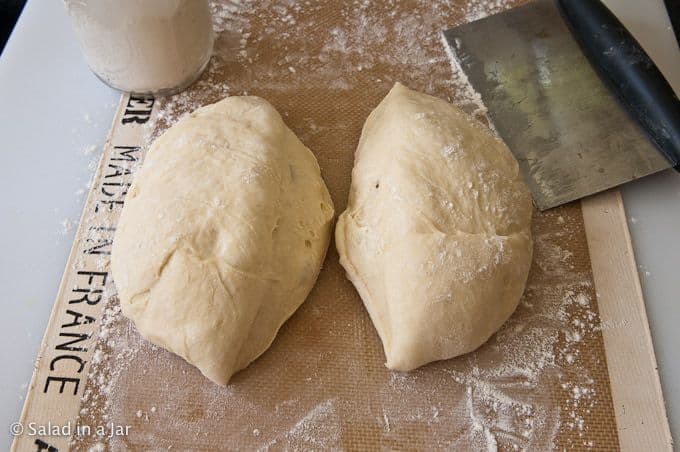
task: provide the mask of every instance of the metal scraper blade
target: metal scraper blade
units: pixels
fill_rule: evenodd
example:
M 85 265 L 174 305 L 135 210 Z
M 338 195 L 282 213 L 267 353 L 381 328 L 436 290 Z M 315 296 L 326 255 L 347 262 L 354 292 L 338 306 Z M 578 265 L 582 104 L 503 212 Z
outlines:
M 481 96 L 493 125 L 515 155 L 538 208 L 544 210 L 596 193 L 632 180 L 671 167 L 606 87 L 581 51 L 552 0 L 537 0 L 527 5 L 444 31 L 444 38 L 473 86 Z

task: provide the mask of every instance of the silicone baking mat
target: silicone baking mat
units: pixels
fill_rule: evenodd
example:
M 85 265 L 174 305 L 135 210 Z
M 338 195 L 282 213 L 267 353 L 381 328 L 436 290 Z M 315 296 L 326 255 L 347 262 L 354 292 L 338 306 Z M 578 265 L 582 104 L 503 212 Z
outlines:
M 533 227 L 535 245 L 534 260 L 524 296 L 515 314 L 487 344 L 467 356 L 428 365 L 408 374 L 386 370 L 381 344 L 360 299 L 339 264 L 333 241 L 317 283 L 307 300 L 280 331 L 271 348 L 223 388 L 212 383 L 180 358 L 143 340 L 120 311 L 109 266 L 110 246 L 126 192 L 151 140 L 187 112 L 228 95 L 258 95 L 276 106 L 287 124 L 316 155 L 338 213 L 345 208 L 354 153 L 364 120 L 397 80 L 415 89 L 449 100 L 485 121 L 484 109 L 459 68 L 447 58 L 439 31 L 521 3 L 509 1 L 279 1 L 213 2 L 216 53 L 202 78 L 182 94 L 154 100 L 123 96 L 87 202 L 22 415 L 23 424 L 71 426 L 69 431 L 19 435 L 13 446 L 19 450 L 49 449 L 104 450 L 312 450 L 429 449 L 474 450 L 619 449 L 619 441 L 602 331 L 623 326 L 601 321 L 580 203 L 574 203 L 542 213 L 535 212 Z

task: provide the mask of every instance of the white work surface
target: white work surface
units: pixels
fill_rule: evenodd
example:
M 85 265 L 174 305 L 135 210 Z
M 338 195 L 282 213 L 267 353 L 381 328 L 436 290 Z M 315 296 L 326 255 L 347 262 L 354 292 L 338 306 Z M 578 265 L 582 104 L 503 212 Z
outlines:
M 72 242 L 87 190 L 88 179 L 92 176 L 110 125 L 119 94 L 101 83 L 89 71 L 82 57 L 61 2 L 32 0 L 28 3 L 0 60 L 0 163 L 2 170 L 0 182 L 0 286 L 2 290 L 3 326 L 0 332 L 0 449 L 7 450 L 11 441 L 9 425 L 19 419 L 23 401 Z M 680 264 L 680 175 L 670 170 L 627 185 L 623 193 L 658 362 L 673 438 L 680 439 L 680 296 L 678 283 Z M 607 4 L 616 12 L 647 49 L 676 90 L 680 92 L 680 52 L 674 38 L 661 0 L 608 0 Z

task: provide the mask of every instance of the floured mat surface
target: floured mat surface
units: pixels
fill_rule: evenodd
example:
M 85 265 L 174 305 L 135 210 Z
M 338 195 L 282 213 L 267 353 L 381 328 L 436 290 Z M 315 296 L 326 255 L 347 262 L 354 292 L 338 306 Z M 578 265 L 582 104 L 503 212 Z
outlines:
M 110 242 L 125 191 L 151 140 L 185 113 L 228 95 L 254 94 L 268 99 L 282 114 L 285 121 L 317 157 L 338 213 L 345 209 L 354 154 L 363 122 L 395 82 L 447 99 L 484 119 L 484 110 L 458 70 L 450 64 L 438 34 L 442 30 L 512 6 L 519 2 L 402 0 L 381 2 L 251 1 L 215 3 L 216 53 L 205 75 L 186 92 L 150 104 L 124 97 L 84 214 L 22 419 L 74 425 L 68 436 L 19 437 L 15 445 L 22 450 L 35 450 L 35 440 L 64 449 L 92 450 L 347 449 L 545 450 L 551 448 L 615 449 L 619 447 L 601 331 L 608 326 L 600 322 L 580 204 L 572 204 L 534 216 L 535 257 L 525 294 L 516 313 L 487 344 L 474 353 L 452 360 L 431 364 L 409 374 L 387 371 L 380 342 L 357 293 L 344 274 L 333 242 L 317 283 L 306 302 L 282 328 L 270 349 L 224 387 L 216 386 L 181 359 L 144 341 L 120 312 L 109 267 Z M 153 107 L 149 121 L 137 112 Z M 92 316 L 75 318 L 67 310 Z

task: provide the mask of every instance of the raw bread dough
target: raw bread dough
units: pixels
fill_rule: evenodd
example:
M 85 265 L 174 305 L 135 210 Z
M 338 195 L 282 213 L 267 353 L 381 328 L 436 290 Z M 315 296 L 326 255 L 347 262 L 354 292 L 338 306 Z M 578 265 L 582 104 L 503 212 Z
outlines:
M 451 358 L 472 351 L 481 345 L 505 322 L 515 309 L 523 292 L 532 257 L 531 223 L 532 205 L 529 193 L 519 174 L 517 163 L 507 147 L 484 126 L 445 101 L 412 91 L 397 83 L 366 121 L 356 153 L 347 210 L 340 217 L 336 226 L 336 243 L 342 265 L 361 296 L 383 343 L 388 368 L 399 370 L 410 370 L 432 361 Z
M 152 145 L 129 193 L 117 228 L 113 249 L 112 268 L 123 312 L 147 339 L 181 356 L 218 384 L 226 384 L 235 372 L 245 367 L 268 348 L 280 327 L 304 301 L 315 282 L 327 249 L 334 209 L 315 157 L 283 122 L 276 110 L 264 100 L 256 97 L 231 97 L 214 104 L 200 108 L 168 130 Z

